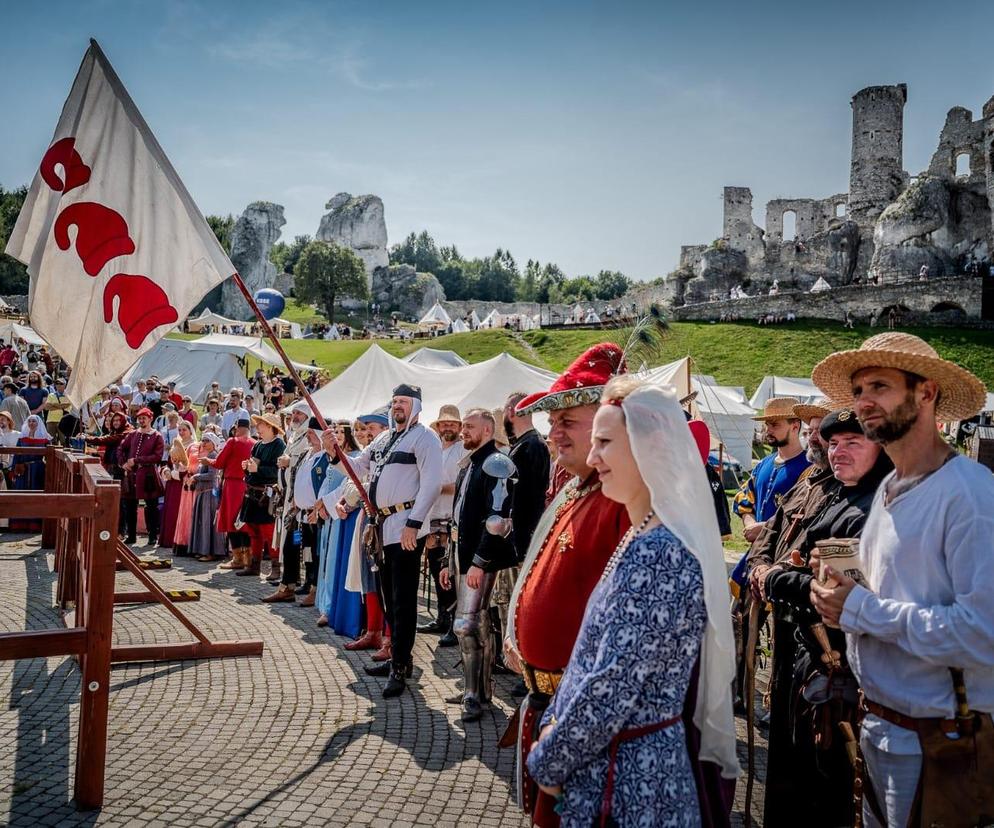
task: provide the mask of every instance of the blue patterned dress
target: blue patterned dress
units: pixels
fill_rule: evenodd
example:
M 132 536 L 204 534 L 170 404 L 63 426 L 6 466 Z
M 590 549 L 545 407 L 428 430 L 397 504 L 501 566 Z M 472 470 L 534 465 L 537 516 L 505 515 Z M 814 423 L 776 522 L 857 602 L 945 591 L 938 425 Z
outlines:
M 592 593 L 570 662 L 542 722 L 557 722 L 548 736 L 534 747 L 527 761 L 530 774 L 539 784 L 564 787 L 562 825 L 588 828 L 599 814 L 608 772 L 608 749 L 612 738 L 622 730 L 654 724 L 681 714 L 691 674 L 698 656 L 706 624 L 702 574 L 697 560 L 670 531 L 660 525 L 633 539 L 615 569 Z M 620 744 L 617 755 L 612 806 L 612 818 L 621 826 L 700 826 L 698 800 L 681 721 L 672 726 Z

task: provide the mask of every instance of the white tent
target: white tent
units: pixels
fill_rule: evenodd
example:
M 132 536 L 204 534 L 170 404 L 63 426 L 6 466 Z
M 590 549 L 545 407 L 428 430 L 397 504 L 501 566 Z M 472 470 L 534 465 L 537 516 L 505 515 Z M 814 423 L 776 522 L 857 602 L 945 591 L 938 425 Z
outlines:
M 445 310 L 437 301 L 432 307 L 418 322 L 418 328 L 440 328 L 445 329 L 453 322 Z
M 815 293 L 829 291 L 832 289 L 830 284 L 823 277 L 819 277 L 810 290 L 811 293 Z
M 248 391 L 248 382 L 234 353 L 217 350 L 199 350 L 194 348 L 195 341 L 164 338 L 140 358 L 124 376 L 124 381 L 133 386 L 139 380 L 154 375 L 164 382 L 175 381 L 177 392 L 182 395 L 189 394 L 195 403 L 203 403 L 211 382 L 217 381 L 225 392 L 234 386 Z
M 338 330 L 337 325 L 331 324 L 328 328 L 324 333 L 322 337 L 325 340 L 341 340 L 341 335 Z
M 417 350 L 402 358 L 403 362 L 427 367 L 442 368 L 451 368 L 464 366 L 470 364 L 453 351 L 436 349 L 424 347 Z
M 452 324 L 452 333 L 464 333 L 470 331 L 470 327 L 460 318 L 456 318 Z
M 285 339 L 289 333 L 289 338 L 294 339 L 303 339 L 303 332 L 301 326 L 297 323 L 288 321 L 281 318 L 276 318 L 269 321 L 277 335 Z
M 680 399 L 690 394 L 691 390 L 690 364 L 689 357 L 685 357 L 667 364 L 636 372 L 639 378 L 655 385 L 669 385 L 675 388 Z
M 43 338 L 38 334 L 29 326 L 20 324 L 11 320 L 4 320 L 0 325 L 0 337 L 8 343 L 18 339 L 22 340 L 30 344 L 37 345 L 46 344 Z
M 234 354 L 239 357 L 250 356 L 270 365 L 283 366 L 283 361 L 272 346 L 261 337 L 242 336 L 226 334 L 211 334 L 188 342 L 193 350 L 204 350 L 217 351 Z M 291 362 L 299 370 L 316 370 L 314 366 L 305 363 Z
M 601 322 L 599 315 L 591 308 L 587 310 L 584 320 L 584 324 L 596 324 Z
M 480 328 L 498 328 L 502 326 L 503 322 L 500 315 L 496 309 L 491 311 L 479 325 Z
M 374 410 L 388 403 L 395 387 L 402 382 L 422 387 L 423 411 L 421 422 L 428 424 L 436 417 L 443 404 L 456 404 L 462 412 L 471 407 L 479 406 L 493 409 L 502 405 L 514 390 L 529 393 L 548 389 L 556 378 L 555 374 L 520 361 L 505 352 L 484 362 L 452 368 L 435 368 L 404 361 L 392 356 L 374 343 L 354 362 L 337 377 L 315 392 L 314 399 L 324 416 L 338 418 L 351 417 Z
M 985 405 L 982 412 L 987 413 L 994 412 L 994 394 L 987 392 Z
M 573 309 L 572 314 L 572 321 L 576 323 L 581 323 L 584 317 L 584 312 L 582 307 L 578 302 Z
M 471 311 L 469 322 L 469 326 L 472 330 L 476 330 L 481 327 L 482 323 L 475 309 Z
M 756 391 L 750 399 L 749 404 L 757 410 L 762 409 L 768 399 L 775 397 L 795 397 L 802 403 L 809 403 L 824 396 L 810 379 L 775 376 L 765 376 Z
M 194 333 L 199 332 L 209 326 L 229 326 L 244 325 L 249 323 L 225 317 L 219 314 L 212 312 L 210 308 L 206 308 L 199 316 L 187 319 L 188 329 Z
M 693 387 L 698 393 L 695 403 L 699 414 L 711 431 L 713 439 L 719 440 L 725 447 L 725 454 L 737 460 L 747 473 L 751 467 L 752 445 L 755 423 L 752 419 L 756 411 L 748 404 L 742 387 L 718 385 L 714 377 L 703 375 L 693 375 L 692 380 Z

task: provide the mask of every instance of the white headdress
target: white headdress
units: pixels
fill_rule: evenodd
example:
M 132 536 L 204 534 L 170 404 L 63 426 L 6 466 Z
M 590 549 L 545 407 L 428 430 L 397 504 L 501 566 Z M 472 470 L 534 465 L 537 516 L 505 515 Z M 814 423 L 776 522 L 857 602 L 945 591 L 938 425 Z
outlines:
M 700 671 L 694 721 L 701 733 L 700 760 L 718 763 L 725 778 L 734 778 L 739 774 L 731 688 L 735 672 L 734 643 L 729 608 L 729 595 L 726 566 L 711 493 L 700 457 L 674 389 L 670 387 L 642 386 L 627 396 L 621 403 L 633 455 L 650 493 L 653 510 L 661 522 L 682 542 L 698 561 L 702 572 L 707 621 L 700 657 Z

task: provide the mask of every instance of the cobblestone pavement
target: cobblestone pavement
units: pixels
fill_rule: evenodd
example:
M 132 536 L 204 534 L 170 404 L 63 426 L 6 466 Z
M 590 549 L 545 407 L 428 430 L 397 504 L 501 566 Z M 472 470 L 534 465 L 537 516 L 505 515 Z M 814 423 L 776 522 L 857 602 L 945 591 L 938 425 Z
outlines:
M 265 605 L 257 600 L 271 590 L 263 580 L 236 577 L 213 566 L 179 558 L 173 569 L 152 575 L 165 588 L 201 588 L 202 601 L 179 605 L 213 639 L 262 638 L 267 646 L 262 657 L 115 666 L 112 670 L 105 805 L 99 813 L 77 813 L 71 802 L 79 701 L 79 673 L 72 658 L 52 658 L 0 663 L 0 824 L 15 826 L 81 825 L 218 826 L 249 825 L 526 826 L 512 799 L 513 753 L 495 746 L 512 708 L 511 679 L 499 677 L 495 704 L 480 723 L 462 725 L 458 707 L 444 701 L 456 691 L 458 650 L 437 649 L 435 636 L 417 636 L 414 680 L 399 701 L 380 698 L 381 681 L 361 672 L 368 655 L 345 652 L 342 637 L 315 626 L 315 610 L 285 604 Z M 61 627 L 54 601 L 53 559 L 38 548 L 37 537 L 8 536 L 0 546 L 0 632 Z M 134 606 L 115 610 L 115 642 L 134 643 L 190 640 L 185 630 L 160 606 Z M 756 743 L 760 781 L 765 769 L 765 741 Z M 118 589 L 139 589 L 130 575 L 118 574 Z M 745 780 L 738 785 L 737 810 L 741 811 Z M 762 782 L 758 782 L 754 802 L 762 803 Z

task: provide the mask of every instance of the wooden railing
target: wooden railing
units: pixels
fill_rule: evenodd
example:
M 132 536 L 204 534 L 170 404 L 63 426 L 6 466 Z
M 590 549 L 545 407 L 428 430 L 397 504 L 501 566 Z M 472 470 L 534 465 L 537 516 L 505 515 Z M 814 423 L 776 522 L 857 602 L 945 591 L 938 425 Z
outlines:
M 56 566 L 61 571 L 58 584 L 59 600 L 74 603 L 75 609 L 71 628 L 0 633 L 0 660 L 6 660 L 69 655 L 77 656 L 81 671 L 81 698 L 74 787 L 75 802 L 80 809 L 98 808 L 103 803 L 115 580 L 117 534 L 120 487 L 94 459 L 76 456 L 60 448 L 4 448 L 4 454 L 46 456 L 46 491 L 0 491 L 0 518 L 43 518 L 43 546 L 56 548 Z

